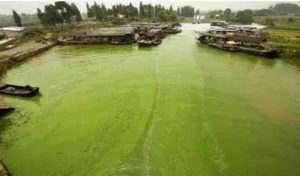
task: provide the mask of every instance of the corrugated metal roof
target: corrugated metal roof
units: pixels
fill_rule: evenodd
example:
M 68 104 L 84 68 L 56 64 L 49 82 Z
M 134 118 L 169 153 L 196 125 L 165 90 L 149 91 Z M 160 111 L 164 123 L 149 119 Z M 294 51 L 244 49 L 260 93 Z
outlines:
M 114 28 L 98 28 L 94 30 L 90 31 L 88 31 L 86 35 L 89 36 L 120 36 L 125 35 L 132 34 L 134 30 L 134 28 L 130 27 L 116 27 Z
M 109 28 L 102 28 L 90 29 L 86 29 L 74 30 L 68 33 L 67 36 L 120 36 L 133 34 L 134 30 L 134 28 L 132 27 L 113 27 Z
M 27 28 L 25 27 L 14 26 L 11 26 L 7 27 L 3 27 L 2 30 L 5 31 L 13 31 L 20 32 L 25 30 Z

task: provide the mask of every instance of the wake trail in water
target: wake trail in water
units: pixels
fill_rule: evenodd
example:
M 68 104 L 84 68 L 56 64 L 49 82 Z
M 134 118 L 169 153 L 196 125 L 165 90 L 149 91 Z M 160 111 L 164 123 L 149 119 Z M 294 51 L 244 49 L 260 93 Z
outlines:
M 208 141 L 207 146 L 205 146 L 209 152 L 209 157 L 211 161 L 215 164 L 220 175 L 228 175 L 228 167 L 225 161 L 223 154 L 219 148 L 218 146 L 215 138 L 210 130 L 208 122 L 208 118 L 205 110 L 204 97 L 204 83 L 203 76 L 201 76 L 200 81 L 201 89 L 200 94 L 201 100 L 201 104 L 200 104 L 202 109 L 201 114 L 203 118 L 202 129 L 203 129 L 204 139 L 206 139 Z
M 158 117 L 158 104 L 160 96 L 160 85 L 159 87 L 157 76 L 159 72 L 159 64 L 156 57 L 155 62 L 155 73 L 154 71 L 155 86 L 154 101 L 151 114 L 150 120 L 148 125 L 148 129 L 146 135 L 145 142 L 143 148 L 143 154 L 145 158 L 145 166 L 144 164 L 145 171 L 145 175 L 148 176 L 150 175 L 151 164 L 150 163 L 150 156 L 153 140 L 153 131 L 155 127 Z
M 150 176 L 151 170 L 151 153 L 153 142 L 153 132 L 155 128 L 158 118 L 158 103 L 160 99 L 160 88 L 157 77 L 158 77 L 159 69 L 159 64 L 157 58 L 154 59 L 155 63 L 153 75 L 154 79 L 154 89 L 153 102 L 149 117 L 143 134 L 142 137 L 138 143 L 132 154 L 124 161 L 110 172 L 109 176 L 126 175 L 137 175 Z

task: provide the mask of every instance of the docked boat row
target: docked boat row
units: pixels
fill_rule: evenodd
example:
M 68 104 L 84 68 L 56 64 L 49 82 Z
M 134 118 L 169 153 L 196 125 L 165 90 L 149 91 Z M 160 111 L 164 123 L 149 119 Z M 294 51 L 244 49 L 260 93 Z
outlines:
M 61 35 L 58 40 L 58 43 L 63 45 L 90 44 L 107 44 L 120 45 L 137 43 L 141 46 L 148 46 L 157 45 L 161 43 L 161 39 L 165 37 L 168 34 L 175 34 L 181 32 L 180 25 L 180 23 L 166 24 L 168 23 L 133 23 L 127 25 L 115 27 L 99 28 L 86 28 L 74 29 L 66 33 Z
M 180 25 L 179 23 L 175 23 L 171 25 L 162 25 L 158 24 L 154 25 L 142 25 L 138 27 L 138 34 L 137 41 L 138 45 L 142 47 L 155 46 L 161 44 L 163 38 L 164 38 L 169 34 L 176 34 L 181 32 Z
M 15 96 L 26 97 L 32 97 L 38 94 L 39 92 L 39 88 L 37 87 L 33 87 L 28 85 L 24 86 L 15 85 L 11 84 L 3 84 L 1 85 L 0 86 L 0 94 Z M 12 107 L 0 107 L 0 117 L 1 117 L 11 112 L 16 108 Z
M 225 28 L 223 27 L 213 27 L 203 32 L 196 32 L 198 35 L 196 39 L 202 43 L 207 44 L 211 47 L 220 49 L 231 52 L 244 52 L 258 56 L 273 58 L 279 57 L 280 51 L 271 47 L 267 43 L 267 39 L 264 33 L 264 29 L 255 27 L 246 27 L 230 26 Z

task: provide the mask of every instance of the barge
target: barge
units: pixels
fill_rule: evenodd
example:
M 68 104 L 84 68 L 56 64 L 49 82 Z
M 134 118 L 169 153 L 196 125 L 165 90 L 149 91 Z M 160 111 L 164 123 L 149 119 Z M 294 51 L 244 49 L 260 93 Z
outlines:
M 256 28 L 229 27 L 227 28 L 211 28 L 204 32 L 198 32 L 197 40 L 212 47 L 232 52 L 236 52 L 240 51 L 259 56 L 270 58 L 274 58 L 279 57 L 280 53 L 279 49 L 270 48 L 267 44 L 267 40 L 263 33 L 263 30 Z

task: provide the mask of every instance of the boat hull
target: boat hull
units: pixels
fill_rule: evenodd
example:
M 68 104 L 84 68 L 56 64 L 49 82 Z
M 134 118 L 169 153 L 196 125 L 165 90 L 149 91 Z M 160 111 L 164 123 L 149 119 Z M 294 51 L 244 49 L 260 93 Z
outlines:
M 38 94 L 39 92 L 39 88 L 37 87 L 25 86 L 21 86 L 9 84 L 5 84 L 0 86 L 0 94 L 3 94 L 15 96 L 30 97 L 32 97 Z
M 0 117 L 1 117 L 13 111 L 15 108 L 11 107 L 0 107 Z

